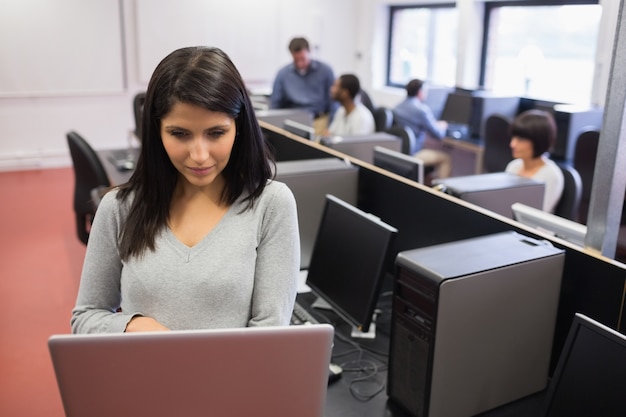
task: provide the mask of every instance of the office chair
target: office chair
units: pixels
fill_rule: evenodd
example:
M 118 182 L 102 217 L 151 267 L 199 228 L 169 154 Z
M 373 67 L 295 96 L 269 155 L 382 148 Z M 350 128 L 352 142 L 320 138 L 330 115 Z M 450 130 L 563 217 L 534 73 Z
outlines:
M 370 110 L 370 112 L 374 113 L 375 107 L 368 93 L 361 89 L 357 97 L 359 98 L 362 104 Z
M 375 129 L 377 132 L 381 132 L 385 131 L 391 127 L 393 123 L 393 113 L 390 108 L 383 107 L 379 107 L 374 109 L 373 113 L 375 124 Z
M 415 133 L 409 127 L 396 124 L 391 126 L 383 131 L 398 137 L 402 140 L 401 152 L 411 156 L 417 152 L 416 145 L 417 147 Z
M 102 187 L 110 187 L 110 182 L 102 163 L 97 154 L 84 138 L 80 136 L 77 132 L 71 131 L 66 134 L 72 160 L 75 178 L 74 199 L 74 208 L 76 219 L 77 234 L 79 239 L 82 243 L 87 244 L 91 224 L 97 207 L 92 200 L 92 190 Z
M 579 210 L 582 194 L 582 181 L 580 176 L 576 169 L 571 166 L 560 163 L 558 165 L 562 172 L 564 177 L 564 187 L 562 195 L 555 209 L 554 214 L 573 221 L 578 221 Z
M 594 128 L 583 130 L 578 136 L 574 149 L 573 166 L 578 172 L 581 178 L 582 184 L 582 194 L 578 221 L 586 224 L 589 206 L 598 147 L 600 132 Z
M 491 114 L 485 122 L 483 168 L 485 172 L 500 172 L 504 171 L 508 163 L 513 159 L 510 147 L 510 136 L 509 129 L 512 121 L 509 117 L 499 114 Z
M 135 123 L 135 129 L 134 133 L 137 138 L 141 141 L 141 133 L 142 119 L 143 109 L 146 97 L 146 92 L 140 92 L 135 95 L 133 99 L 133 111 Z

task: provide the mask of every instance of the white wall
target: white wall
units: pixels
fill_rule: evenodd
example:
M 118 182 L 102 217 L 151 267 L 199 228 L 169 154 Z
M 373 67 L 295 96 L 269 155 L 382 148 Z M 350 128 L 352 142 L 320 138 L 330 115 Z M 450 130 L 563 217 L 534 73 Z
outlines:
M 359 0 L 231 0 L 219 3 L 202 0 L 120 0 L 123 18 L 123 59 L 127 87 L 121 92 L 98 93 L 30 94 L 14 97 L 0 96 L 0 124 L 3 128 L 0 143 L 0 170 L 23 169 L 71 165 L 65 135 L 70 130 L 75 130 L 85 137 L 96 149 L 117 148 L 127 146 L 130 131 L 135 128 L 132 113 L 132 98 L 137 92 L 145 90 L 149 76 L 158 60 L 177 47 L 201 44 L 221 47 L 230 55 L 251 88 L 269 87 L 277 69 L 291 60 L 287 47 L 292 36 L 306 36 L 311 43 L 313 56 L 331 63 L 337 73 L 353 71 L 357 57 L 355 49 L 357 34 L 355 30 Z M 44 31 L 37 33 L 37 25 L 29 27 L 27 35 L 44 39 L 48 34 Z M 48 13 L 55 13 L 55 0 L 35 0 L 50 7 Z M 0 3 L 0 14 L 14 5 L 15 0 Z M 46 76 L 46 65 L 35 68 L 37 75 Z M 58 29 L 71 32 L 73 28 L 69 23 Z M 30 7 L 31 13 L 41 13 L 37 7 Z M 58 53 L 57 60 L 65 62 L 65 57 Z M 80 38 L 80 32 L 72 35 Z
M 223 47 L 229 53 L 252 88 L 268 88 L 276 69 L 290 60 L 287 45 L 290 38 L 299 35 L 307 37 L 311 43 L 314 56 L 331 64 L 337 74 L 352 72 L 357 74 L 376 105 L 393 106 L 405 96 L 404 90 L 384 87 L 389 4 L 415 4 L 421 1 L 412 0 L 230 0 L 211 7 L 215 3 L 204 0 L 120 0 L 123 18 L 123 58 L 126 86 L 123 92 L 54 96 L 0 97 L 0 123 L 3 127 L 0 142 L 0 170 L 61 166 L 71 166 L 65 136 L 68 130 L 78 130 L 96 149 L 117 148 L 127 146 L 130 129 L 135 129 L 132 114 L 132 99 L 136 92 L 145 90 L 147 76 L 160 56 L 183 44 L 228 45 Z M 615 17 L 606 12 L 600 34 L 593 102 L 602 105 L 605 97 L 615 28 Z M 470 49 L 475 49 L 482 34 L 478 31 L 468 29 L 462 34 L 466 52 L 458 57 L 457 85 L 471 88 L 477 73 L 478 59 Z M 483 3 L 473 0 L 459 0 L 461 28 L 477 27 Z M 0 3 L 0 14 L 16 0 Z M 32 35 L 45 37 L 47 33 L 36 33 L 37 27 L 30 27 Z M 600 0 L 606 10 L 612 0 Z M 56 0 L 36 0 L 40 2 L 53 4 Z M 63 30 L 71 31 L 73 26 L 67 25 Z M 421 3 L 432 4 L 436 0 L 428 0 Z M 187 13 L 175 13 L 182 9 Z M 39 70 L 45 72 L 43 65 Z

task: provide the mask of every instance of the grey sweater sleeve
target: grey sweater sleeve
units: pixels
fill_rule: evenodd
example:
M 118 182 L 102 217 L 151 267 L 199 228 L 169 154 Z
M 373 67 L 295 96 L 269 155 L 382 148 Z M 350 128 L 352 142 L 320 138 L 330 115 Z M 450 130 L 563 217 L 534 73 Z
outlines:
M 115 312 L 121 304 L 120 283 L 122 264 L 118 251 L 117 238 L 121 226 L 122 214 L 120 201 L 116 199 L 117 191 L 111 191 L 105 195 L 98 206 L 98 210 L 93 222 L 84 262 L 76 305 L 72 312 L 71 327 L 73 333 L 123 332 L 128 322 L 135 314 Z

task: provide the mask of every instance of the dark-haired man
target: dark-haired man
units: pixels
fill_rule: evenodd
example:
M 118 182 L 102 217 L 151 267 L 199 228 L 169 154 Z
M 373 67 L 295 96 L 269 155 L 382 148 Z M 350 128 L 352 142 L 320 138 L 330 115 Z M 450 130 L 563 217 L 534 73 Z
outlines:
M 328 117 L 332 108 L 332 101 L 330 95 L 330 89 L 335 80 L 334 72 L 330 66 L 320 61 L 310 58 L 309 42 L 304 38 L 298 37 L 291 40 L 289 44 L 289 50 L 294 61 L 280 69 L 275 78 L 270 99 L 270 108 L 302 108 L 310 110 L 314 118 L 314 127 L 317 134 L 322 134 L 328 125 Z
M 356 98 L 360 91 L 360 83 L 358 78 L 352 74 L 342 74 L 335 82 L 331 88 L 331 95 L 332 99 L 340 103 L 341 105 L 334 114 L 333 119 L 328 129 L 328 135 L 353 135 L 368 134 L 375 131 L 375 122 L 371 111 Z
M 393 109 L 395 123 L 412 128 L 416 138 L 415 145 L 409 153 L 424 161 L 425 165 L 436 166 L 437 171 L 436 176 L 440 178 L 445 178 L 450 176 L 451 172 L 451 160 L 449 155 L 445 152 L 439 150 L 424 148 L 425 139 L 427 134 L 436 139 L 442 139 L 445 134 L 447 126 L 446 121 L 437 121 L 431 110 L 423 101 L 425 97 L 425 89 L 421 80 L 417 79 L 413 79 L 407 83 L 406 87 L 407 95 L 406 99 L 400 103 Z

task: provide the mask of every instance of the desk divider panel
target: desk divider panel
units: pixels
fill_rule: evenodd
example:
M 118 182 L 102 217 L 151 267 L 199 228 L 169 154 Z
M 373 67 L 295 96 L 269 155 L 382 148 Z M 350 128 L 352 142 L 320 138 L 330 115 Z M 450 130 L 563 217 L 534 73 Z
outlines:
M 532 229 L 517 222 L 405 179 L 367 163 L 312 142 L 295 140 L 280 130 L 266 124 L 265 128 L 269 141 L 280 150 L 279 157 L 288 155 L 292 159 L 307 159 L 327 156 L 344 157 L 359 167 L 357 207 L 378 216 L 383 221 L 397 228 L 398 232 L 394 249 L 395 253 L 404 250 L 418 248 L 512 230 L 537 239 L 543 239 L 566 251 L 550 370 L 554 369 L 575 313 L 580 312 L 622 333 L 626 333 L 626 319 L 624 309 L 624 301 L 626 281 L 626 265 L 597 255 L 591 251 L 579 248 L 567 242 Z M 463 262 L 462 253 L 456 261 Z

